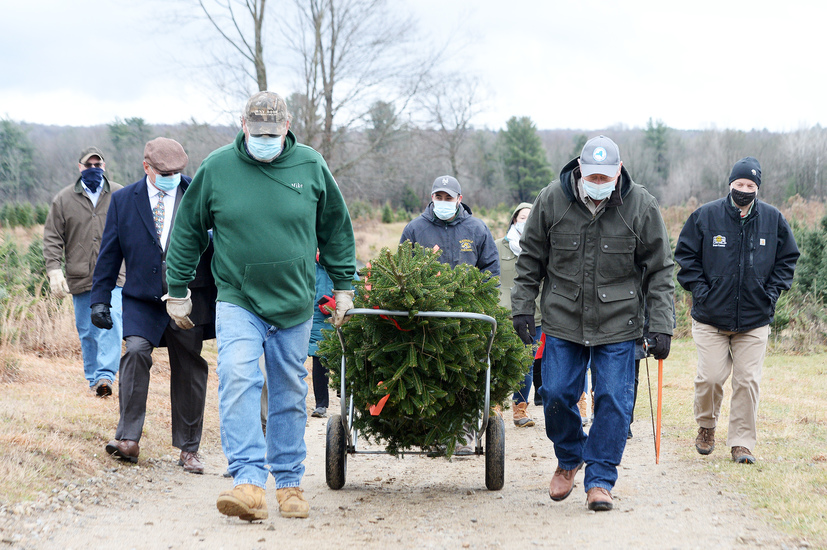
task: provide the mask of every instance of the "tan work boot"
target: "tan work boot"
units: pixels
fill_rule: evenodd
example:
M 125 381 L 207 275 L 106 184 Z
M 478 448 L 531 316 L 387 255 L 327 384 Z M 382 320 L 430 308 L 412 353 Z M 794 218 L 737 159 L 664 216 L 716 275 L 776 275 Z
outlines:
M 580 413 L 581 419 L 581 424 L 585 426 L 589 420 L 587 404 L 587 396 L 585 392 L 583 392 L 579 401 L 578 402 L 578 408 Z
M 696 451 L 703 455 L 708 455 L 715 449 L 715 428 L 706 428 L 700 427 L 695 442 Z
M 268 512 L 266 504 L 265 489 L 251 484 L 241 484 L 236 486 L 232 490 L 224 491 L 219 495 L 216 503 L 218 511 L 224 515 L 236 517 L 246 521 L 262 520 L 268 518 Z
M 513 422 L 516 427 L 530 427 L 535 425 L 535 423 L 531 417 L 527 413 L 528 402 L 524 402 L 522 403 L 515 403 L 513 413 Z
M 276 490 L 276 494 L 279 505 L 281 515 L 284 517 L 303 518 L 307 518 L 309 514 L 309 504 L 303 496 L 303 490 L 297 487 L 289 487 Z

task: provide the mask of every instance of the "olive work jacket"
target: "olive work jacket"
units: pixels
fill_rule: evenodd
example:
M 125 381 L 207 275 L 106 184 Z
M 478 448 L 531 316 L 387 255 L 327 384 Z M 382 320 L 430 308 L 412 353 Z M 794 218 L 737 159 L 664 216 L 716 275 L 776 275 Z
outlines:
M 644 297 L 650 308 L 649 330 L 653 333 L 673 334 L 673 263 L 669 237 L 656 200 L 643 186 L 634 183 L 624 167 L 621 171 L 619 184 L 603 208 L 593 215 L 577 196 L 575 186 L 581 175 L 576 158 L 563 167 L 560 179 L 543 189 L 535 200 L 520 242 L 522 250 L 516 264 L 517 274 L 512 291 L 512 315 L 533 315 L 535 299 L 542 283 L 542 330 L 548 335 L 586 346 L 595 346 L 634 340 L 643 335 L 644 313 Z

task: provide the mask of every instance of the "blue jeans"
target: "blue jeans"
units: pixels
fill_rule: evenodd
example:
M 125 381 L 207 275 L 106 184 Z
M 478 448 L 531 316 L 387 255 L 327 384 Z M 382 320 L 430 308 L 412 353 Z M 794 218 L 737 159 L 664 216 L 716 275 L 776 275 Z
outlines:
M 218 386 L 220 430 L 222 445 L 235 485 L 250 484 L 265 488 L 269 470 L 274 476 L 277 489 L 300 486 L 305 469 L 306 445 L 304 439 L 307 416 L 305 401 L 308 389 L 305 379 L 308 373 L 304 366 L 313 319 L 290 328 L 282 329 L 272 326 L 247 310 L 231 303 L 218 301 L 216 309 L 216 328 L 218 348 Z M 264 378 L 258 361 L 264 351 L 268 396 L 268 408 L 266 441 L 260 425 L 261 399 Z
M 587 491 L 595 486 L 611 491 L 617 479 L 617 468 L 624 452 L 633 404 L 634 378 L 634 340 L 590 347 L 556 338 L 547 335 L 542 367 L 543 383 L 541 387 L 547 435 L 553 443 L 559 467 L 568 470 L 576 468 L 583 460 L 586 464 L 584 487 Z M 583 390 L 583 381 L 589 360 L 594 379 L 595 410 L 593 423 L 587 436 L 583 430 L 577 404 Z
M 100 380 L 104 379 L 114 382 L 119 369 L 123 328 L 122 321 L 122 288 L 116 286 L 111 293 L 111 315 L 113 326 L 109 331 L 92 326 L 90 306 L 91 291 L 73 295 L 73 302 L 76 326 L 80 339 L 84 368 L 84 373 L 90 387 Z
M 530 367 L 519 389 L 513 395 L 512 401 L 516 404 L 527 402 L 533 381 L 533 363 Z M 542 336 L 542 326 L 536 326 L 535 342 L 538 344 Z

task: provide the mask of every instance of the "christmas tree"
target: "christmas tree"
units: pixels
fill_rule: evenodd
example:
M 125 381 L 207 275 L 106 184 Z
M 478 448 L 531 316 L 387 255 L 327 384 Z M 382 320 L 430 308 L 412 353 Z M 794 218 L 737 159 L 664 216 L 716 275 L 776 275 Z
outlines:
M 519 387 L 532 361 L 532 350 L 524 346 L 512 328 L 508 310 L 499 306 L 499 278 L 462 263 L 454 269 L 438 260 L 440 253 L 406 241 L 394 253 L 386 248 L 360 272 L 354 307 L 409 312 L 409 316 L 354 315 L 342 328 L 345 343 L 347 395 L 353 395 L 356 412 L 352 423 L 364 437 L 386 444 L 386 450 L 393 454 L 417 447 L 440 449 L 450 456 L 459 442 L 464 439 L 464 427 L 470 425 L 475 427 L 484 405 L 487 362 L 487 347 L 492 326 L 485 321 L 436 317 L 413 317 L 416 312 L 472 312 L 488 315 L 496 319 L 497 327 L 490 353 L 491 367 L 490 405 L 502 403 Z M 333 330 L 323 330 L 325 337 L 319 346 L 319 354 L 329 371 L 331 386 L 340 388 L 341 343 Z M 371 414 L 370 407 L 382 403 L 380 414 Z

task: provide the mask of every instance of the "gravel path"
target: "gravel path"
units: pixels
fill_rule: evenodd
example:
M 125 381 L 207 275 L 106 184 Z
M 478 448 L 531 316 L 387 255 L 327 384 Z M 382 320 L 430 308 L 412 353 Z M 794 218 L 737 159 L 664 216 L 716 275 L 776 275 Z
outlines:
M 573 495 L 561 503 L 551 502 L 546 493 L 556 462 L 536 407 L 529 407 L 538 422 L 536 427 L 515 429 L 506 410 L 506 487 L 495 493 L 484 488 L 484 457 L 434 459 L 412 455 L 400 460 L 387 455 L 349 456 L 346 486 L 337 492 L 326 487 L 324 473 L 325 419 L 309 419 L 307 432 L 308 454 L 304 489 L 312 511 L 308 520 L 282 519 L 278 514 L 272 477 L 268 486 L 269 519 L 252 524 L 219 515 L 214 499 L 232 483 L 221 475 L 227 465 L 219 447 L 202 449 L 208 472 L 201 476 L 183 473 L 171 455 L 158 460 L 142 460 L 137 467 L 112 461 L 112 467 L 95 478 L 55 489 L 51 498 L 12 510 L 0 510 L 2 541 L 10 548 L 96 548 L 111 547 L 145 549 L 176 548 L 221 549 L 354 547 L 359 548 L 635 548 L 639 549 L 692 548 L 794 548 L 807 546 L 769 528 L 734 492 L 721 486 L 693 461 L 679 460 L 671 441 L 665 437 L 660 466 L 655 464 L 649 417 L 632 425 L 636 436 L 628 443 L 614 492 L 615 511 L 599 514 L 586 510 L 581 471 Z

